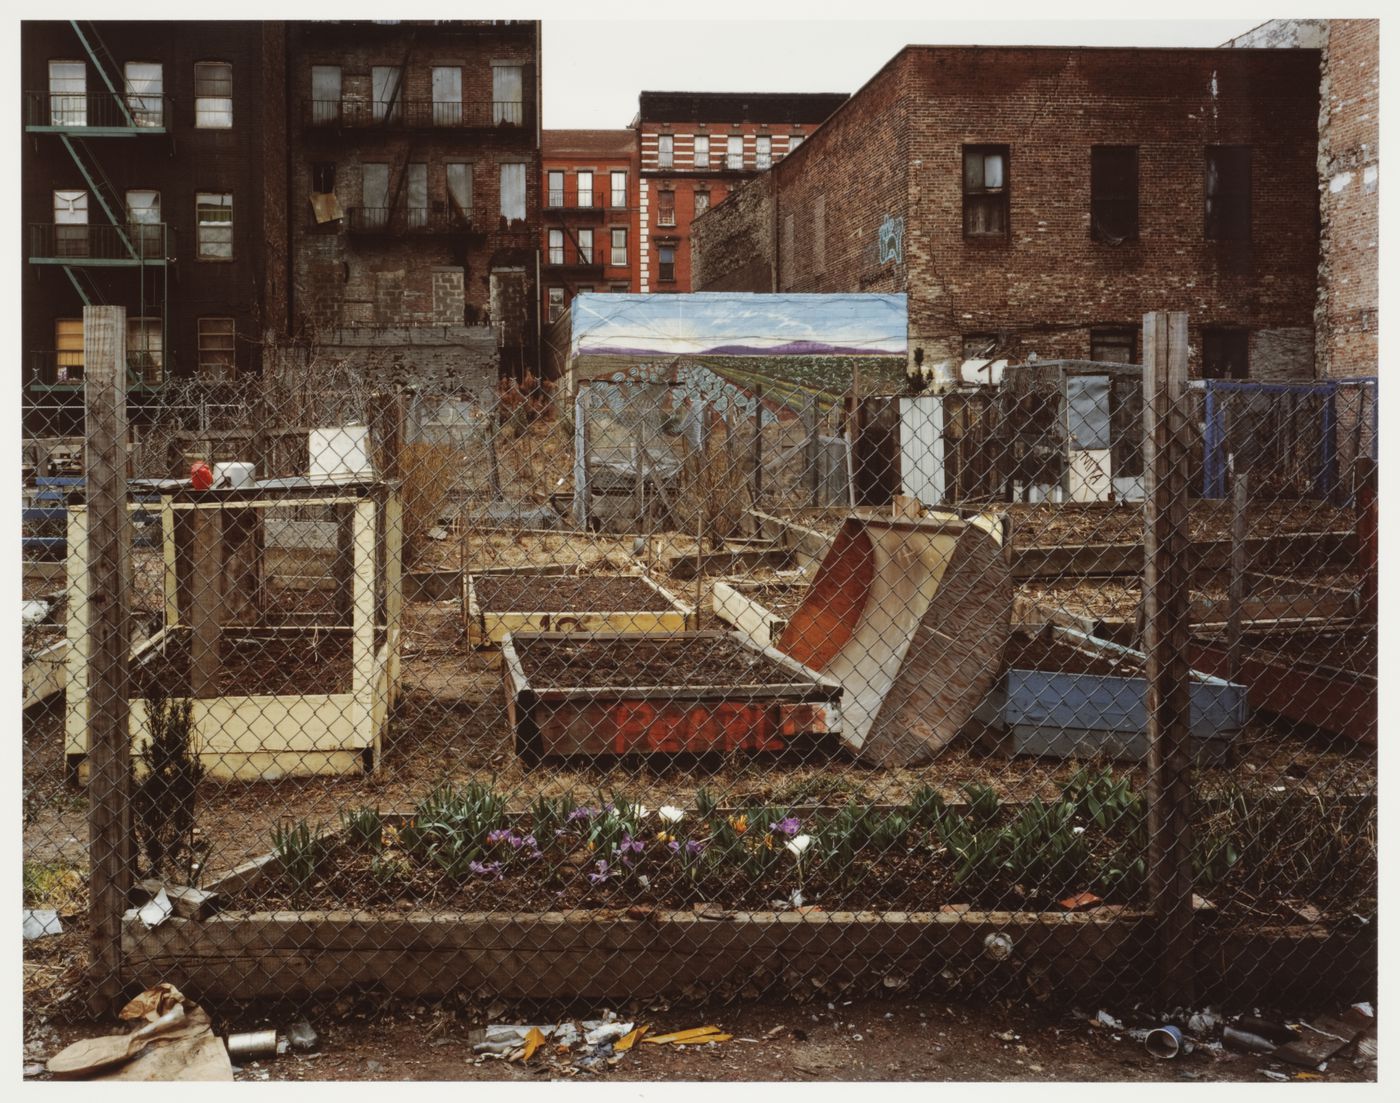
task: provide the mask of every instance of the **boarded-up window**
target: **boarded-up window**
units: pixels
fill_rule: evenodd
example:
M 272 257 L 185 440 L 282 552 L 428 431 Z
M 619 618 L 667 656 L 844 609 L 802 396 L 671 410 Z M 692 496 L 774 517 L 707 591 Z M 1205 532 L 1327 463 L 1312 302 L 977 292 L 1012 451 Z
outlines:
M 1131 146 L 1094 146 L 1091 151 L 1091 231 L 1094 239 L 1114 244 L 1138 239 L 1139 231 L 1138 162 L 1138 148 Z
M 813 209 L 813 260 L 815 273 L 820 274 L 825 272 L 826 264 L 826 201 L 824 195 L 820 195 L 815 198 Z
M 434 126 L 461 126 L 463 116 L 462 97 L 462 70 L 457 67 L 433 67 L 432 72 L 432 121 Z
M 1091 329 L 1090 346 L 1090 359 L 1096 362 L 1123 364 L 1137 364 L 1136 347 L 1137 330 L 1129 327 Z
M 492 120 L 494 125 L 523 125 L 524 120 L 523 99 L 523 67 L 516 65 L 493 65 L 493 93 Z
M 592 229 L 578 229 L 577 235 L 579 263 L 589 265 L 593 264 L 594 246 L 594 234 Z
M 83 61 L 57 60 L 49 62 L 50 126 L 87 126 L 86 65 Z
M 694 168 L 708 168 L 710 164 L 710 140 L 708 135 L 697 135 L 694 139 Z
M 163 248 L 160 205 L 160 192 L 153 190 L 140 189 L 126 191 L 127 216 L 132 242 L 143 257 L 159 257 L 163 255 Z
M 454 216 L 469 220 L 471 216 L 472 206 L 472 186 L 471 165 L 467 163 L 447 163 L 446 168 L 446 177 L 448 196 Z
M 372 116 L 375 121 L 396 123 L 402 119 L 402 100 L 400 92 L 400 68 L 396 66 L 374 66 L 371 70 Z
M 56 190 L 53 194 L 55 254 L 60 257 L 79 257 L 89 255 L 88 216 L 88 193 L 84 190 Z
M 160 63 L 148 62 L 126 62 L 124 69 L 127 105 L 136 127 L 157 128 L 164 126 L 163 103 L 163 67 Z
M 232 65 L 226 62 L 210 61 L 196 63 L 194 79 L 196 128 L 230 129 L 233 124 Z
M 1205 237 L 1209 240 L 1249 240 L 1251 233 L 1251 148 L 1246 146 L 1211 146 L 1206 149 Z
M 317 65 L 311 69 L 312 90 L 311 121 L 315 124 L 323 125 L 337 123 L 341 115 L 342 81 L 341 68 L 337 66 Z
M 427 227 L 429 210 L 428 194 L 427 163 L 408 163 L 406 185 L 407 195 L 406 206 L 407 226 L 411 228 Z
M 197 323 L 197 334 L 198 374 L 201 379 L 212 381 L 233 379 L 235 364 L 234 320 L 230 317 L 200 317 Z
M 231 193 L 196 193 L 197 257 L 201 259 L 231 259 L 233 255 L 233 206 Z
M 500 214 L 508 220 L 523 220 L 526 216 L 526 163 L 502 163 L 500 167 Z
M 675 194 L 674 190 L 665 189 L 657 192 L 657 224 L 661 226 L 675 226 Z
M 361 223 L 367 229 L 381 229 L 387 226 L 389 214 L 388 205 L 389 165 L 382 163 L 365 163 L 361 165 L 362 175 L 362 195 L 363 213 Z
M 127 343 L 126 352 L 128 373 L 144 383 L 151 384 L 162 382 L 163 377 L 163 342 L 162 323 L 160 318 L 138 317 L 127 319 Z
M 84 371 L 84 355 L 85 345 L 83 319 L 56 319 L 55 326 L 56 372 L 51 382 L 72 382 L 82 380 Z
M 964 236 L 970 238 L 1004 238 L 1008 236 L 1009 186 L 1009 146 L 964 146 L 963 155 Z
M 627 249 L 627 230 L 623 228 L 613 228 L 609 231 L 611 236 L 610 265 L 614 267 L 624 267 L 628 264 Z

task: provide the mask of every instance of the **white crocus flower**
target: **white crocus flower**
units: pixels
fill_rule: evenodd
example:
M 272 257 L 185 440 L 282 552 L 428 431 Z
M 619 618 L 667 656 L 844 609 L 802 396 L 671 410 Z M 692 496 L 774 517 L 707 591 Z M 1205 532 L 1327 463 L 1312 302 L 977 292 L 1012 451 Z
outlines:
M 671 825 L 677 824 L 683 820 L 685 815 L 684 810 L 674 806 L 661 806 L 657 811 L 657 816 L 664 824 Z
M 794 857 L 800 859 L 810 846 L 812 842 L 812 836 L 805 834 L 799 834 L 788 841 L 785 845 L 787 850 L 794 855 Z

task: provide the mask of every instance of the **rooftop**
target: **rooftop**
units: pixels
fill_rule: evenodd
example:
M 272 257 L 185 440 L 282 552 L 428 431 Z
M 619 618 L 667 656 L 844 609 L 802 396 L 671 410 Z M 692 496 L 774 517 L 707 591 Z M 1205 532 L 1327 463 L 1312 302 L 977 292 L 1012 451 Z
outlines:
M 674 92 L 642 91 L 639 97 L 639 121 L 692 122 L 821 123 L 849 98 L 846 93 L 698 92 Z

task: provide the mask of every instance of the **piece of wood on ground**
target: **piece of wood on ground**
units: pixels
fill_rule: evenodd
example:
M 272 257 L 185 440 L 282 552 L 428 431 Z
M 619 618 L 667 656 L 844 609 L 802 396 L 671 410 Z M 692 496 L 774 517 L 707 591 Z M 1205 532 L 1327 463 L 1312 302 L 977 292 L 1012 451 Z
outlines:
M 1360 1028 L 1336 1018 L 1324 1014 L 1299 1023 L 1297 1029 L 1302 1036 L 1298 1040 L 1289 1042 L 1275 1050 L 1272 1055 L 1275 1059 L 1308 1068 L 1316 1068 L 1346 1046 L 1351 1044 L 1361 1032 Z

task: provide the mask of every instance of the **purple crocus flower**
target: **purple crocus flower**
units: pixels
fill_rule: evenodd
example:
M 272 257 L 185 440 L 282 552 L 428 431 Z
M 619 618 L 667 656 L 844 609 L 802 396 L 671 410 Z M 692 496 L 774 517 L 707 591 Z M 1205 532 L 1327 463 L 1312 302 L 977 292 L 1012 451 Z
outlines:
M 489 845 L 495 845 L 499 843 L 509 841 L 513 834 L 506 828 L 492 830 L 486 837 L 486 843 Z
M 566 818 L 567 823 L 590 820 L 600 814 L 600 810 L 596 808 L 587 806 L 573 808 Z
M 630 833 L 624 833 L 622 839 L 617 848 L 619 854 L 625 856 L 634 854 L 639 855 L 643 854 L 645 849 L 645 842 L 640 839 L 635 839 L 630 836 Z
M 533 834 L 529 834 L 520 839 L 521 845 L 538 849 L 538 844 L 536 838 Z
M 666 844 L 669 851 L 673 854 L 679 854 L 682 845 L 674 839 Z
M 686 855 L 691 857 L 698 856 L 704 849 L 704 843 L 697 840 L 691 839 L 686 841 L 685 846 Z
M 588 879 L 591 884 L 596 885 L 602 884 L 608 880 L 610 873 L 609 863 L 605 860 L 600 860 L 595 863 L 598 872 L 587 874 Z
M 469 863 L 469 869 L 472 874 L 479 876 L 484 876 L 499 879 L 502 877 L 501 866 L 500 862 L 489 862 L 485 863 L 473 861 Z
M 793 837 L 799 832 L 801 827 L 799 819 L 794 816 L 789 816 L 770 824 L 770 830 L 776 834 L 781 834 L 789 838 Z

